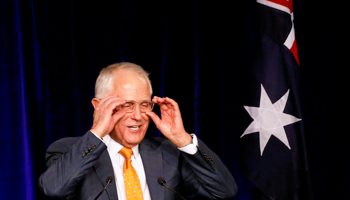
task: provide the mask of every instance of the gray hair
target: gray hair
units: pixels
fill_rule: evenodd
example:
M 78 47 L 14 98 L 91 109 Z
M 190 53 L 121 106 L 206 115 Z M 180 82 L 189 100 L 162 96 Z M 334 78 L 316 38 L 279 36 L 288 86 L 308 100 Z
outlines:
M 142 67 L 133 63 L 126 62 L 122 62 L 120 63 L 116 63 L 108 66 L 100 71 L 100 73 L 96 81 L 95 88 L 95 98 L 100 99 L 107 97 L 113 90 L 113 82 L 114 76 L 113 72 L 114 72 L 120 69 L 126 69 L 130 71 L 134 72 L 146 80 L 149 86 L 150 90 L 150 94 L 152 97 L 153 90 L 152 92 L 152 87 L 151 82 L 149 78 L 149 73 L 145 71 Z

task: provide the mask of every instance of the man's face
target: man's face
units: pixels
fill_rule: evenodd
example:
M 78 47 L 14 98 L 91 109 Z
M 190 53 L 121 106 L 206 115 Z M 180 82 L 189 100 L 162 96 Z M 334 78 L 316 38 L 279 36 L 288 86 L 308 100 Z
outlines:
M 134 111 L 130 113 L 126 113 L 126 115 L 117 122 L 114 129 L 110 134 L 113 139 L 122 145 L 130 148 L 140 143 L 143 139 L 146 133 L 147 129 L 149 125 L 150 119 L 146 114 L 140 111 L 139 103 L 143 101 L 151 101 L 150 89 L 148 84 L 146 80 L 133 72 L 125 70 L 119 70 L 114 80 L 114 85 L 115 93 L 110 95 L 117 95 L 118 97 L 128 101 L 132 101 L 136 102 L 136 107 Z

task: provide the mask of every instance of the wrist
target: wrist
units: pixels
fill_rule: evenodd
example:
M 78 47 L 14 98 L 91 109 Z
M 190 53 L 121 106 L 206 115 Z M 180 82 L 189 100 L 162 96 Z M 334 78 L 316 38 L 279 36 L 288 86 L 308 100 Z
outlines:
M 91 127 L 90 132 L 94 133 L 97 137 L 102 138 L 107 134 L 100 133 L 102 132 L 97 129 L 93 128 L 92 129 Z
M 191 144 L 192 144 L 193 139 L 191 135 L 187 133 L 186 133 L 184 138 L 180 144 L 176 146 L 179 148 L 182 148 Z
M 102 141 L 103 142 L 104 142 L 102 138 L 103 137 L 101 137 L 96 134 L 91 130 L 90 131 L 94 136 L 95 134 L 95 138 L 96 137 Z
M 181 148 L 179 148 L 179 150 L 188 154 L 193 155 L 198 151 L 197 145 L 198 147 L 198 142 L 197 138 L 195 134 L 191 134 L 192 140 L 193 141 L 189 142 L 191 143 Z

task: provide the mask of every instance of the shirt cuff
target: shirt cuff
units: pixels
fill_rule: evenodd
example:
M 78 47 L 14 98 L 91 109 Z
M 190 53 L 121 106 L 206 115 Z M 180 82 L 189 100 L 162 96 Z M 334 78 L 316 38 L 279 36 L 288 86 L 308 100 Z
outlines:
M 190 134 L 192 137 L 192 143 L 189 144 L 184 147 L 180 148 L 178 148 L 179 150 L 191 155 L 193 155 L 197 152 L 198 148 L 197 149 L 198 143 L 198 142 L 197 138 L 195 134 Z

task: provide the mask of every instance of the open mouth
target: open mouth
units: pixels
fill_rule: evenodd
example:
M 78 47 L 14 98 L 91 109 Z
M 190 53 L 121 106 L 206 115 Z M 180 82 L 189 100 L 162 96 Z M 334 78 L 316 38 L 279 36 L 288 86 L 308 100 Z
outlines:
M 135 131 L 139 130 L 141 126 L 128 126 L 128 128 L 134 131 Z

